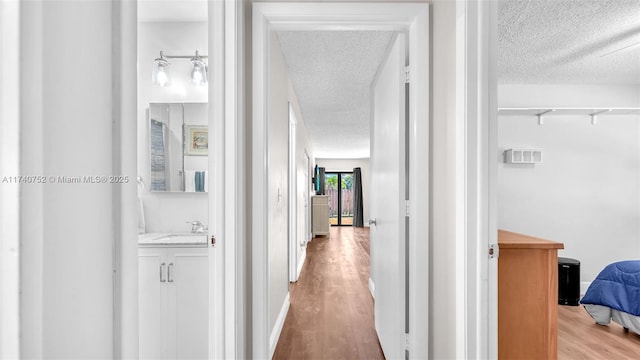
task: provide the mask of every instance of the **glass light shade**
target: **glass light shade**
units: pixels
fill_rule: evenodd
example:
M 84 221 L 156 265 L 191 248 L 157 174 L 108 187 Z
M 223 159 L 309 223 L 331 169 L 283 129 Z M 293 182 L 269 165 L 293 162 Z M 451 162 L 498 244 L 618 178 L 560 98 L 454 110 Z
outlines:
M 159 58 L 155 60 L 153 69 L 152 78 L 153 83 L 163 87 L 171 85 L 171 78 L 168 70 L 169 64 L 164 58 Z
M 191 60 L 192 66 L 191 72 L 190 74 L 192 83 L 196 85 L 204 85 L 208 83 L 207 67 L 205 63 L 199 58 L 195 58 Z

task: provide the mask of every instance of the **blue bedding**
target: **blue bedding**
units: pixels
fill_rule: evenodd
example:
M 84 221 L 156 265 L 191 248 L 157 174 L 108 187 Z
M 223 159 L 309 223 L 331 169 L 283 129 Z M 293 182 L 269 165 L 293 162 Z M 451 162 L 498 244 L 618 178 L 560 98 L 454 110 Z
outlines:
M 640 317 L 640 261 L 623 261 L 607 265 L 599 274 L 596 279 L 592 282 L 581 301 L 582 304 L 592 304 L 605 306 Z

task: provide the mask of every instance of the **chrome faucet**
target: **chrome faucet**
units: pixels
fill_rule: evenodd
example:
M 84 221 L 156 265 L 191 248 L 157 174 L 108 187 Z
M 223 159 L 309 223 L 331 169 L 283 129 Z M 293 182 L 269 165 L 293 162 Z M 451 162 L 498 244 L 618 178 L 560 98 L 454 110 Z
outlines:
M 197 220 L 193 220 L 195 221 L 188 221 L 186 222 L 192 225 L 191 233 L 203 233 L 208 230 L 207 226 L 206 226 L 201 222 Z

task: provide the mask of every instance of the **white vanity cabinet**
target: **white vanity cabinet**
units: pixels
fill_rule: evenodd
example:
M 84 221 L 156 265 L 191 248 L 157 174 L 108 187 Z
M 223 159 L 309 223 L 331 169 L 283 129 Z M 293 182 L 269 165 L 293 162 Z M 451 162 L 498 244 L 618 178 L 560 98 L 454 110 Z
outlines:
M 204 359 L 208 357 L 208 259 L 206 247 L 139 247 L 139 359 Z

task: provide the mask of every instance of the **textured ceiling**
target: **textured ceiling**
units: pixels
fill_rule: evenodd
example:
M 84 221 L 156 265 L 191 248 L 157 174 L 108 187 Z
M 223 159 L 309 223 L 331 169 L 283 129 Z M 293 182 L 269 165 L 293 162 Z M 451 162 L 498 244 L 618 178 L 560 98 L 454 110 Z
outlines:
M 500 83 L 609 84 L 640 84 L 640 0 L 500 0 L 499 9 L 499 39 L 498 70 Z
M 314 149 L 314 155 L 319 158 L 360 158 L 369 157 L 370 117 L 370 87 L 380 63 L 385 59 L 393 32 L 382 32 L 326 31 L 320 32 L 293 31 L 277 33 L 279 38 L 292 83 L 300 104 L 302 115 Z

